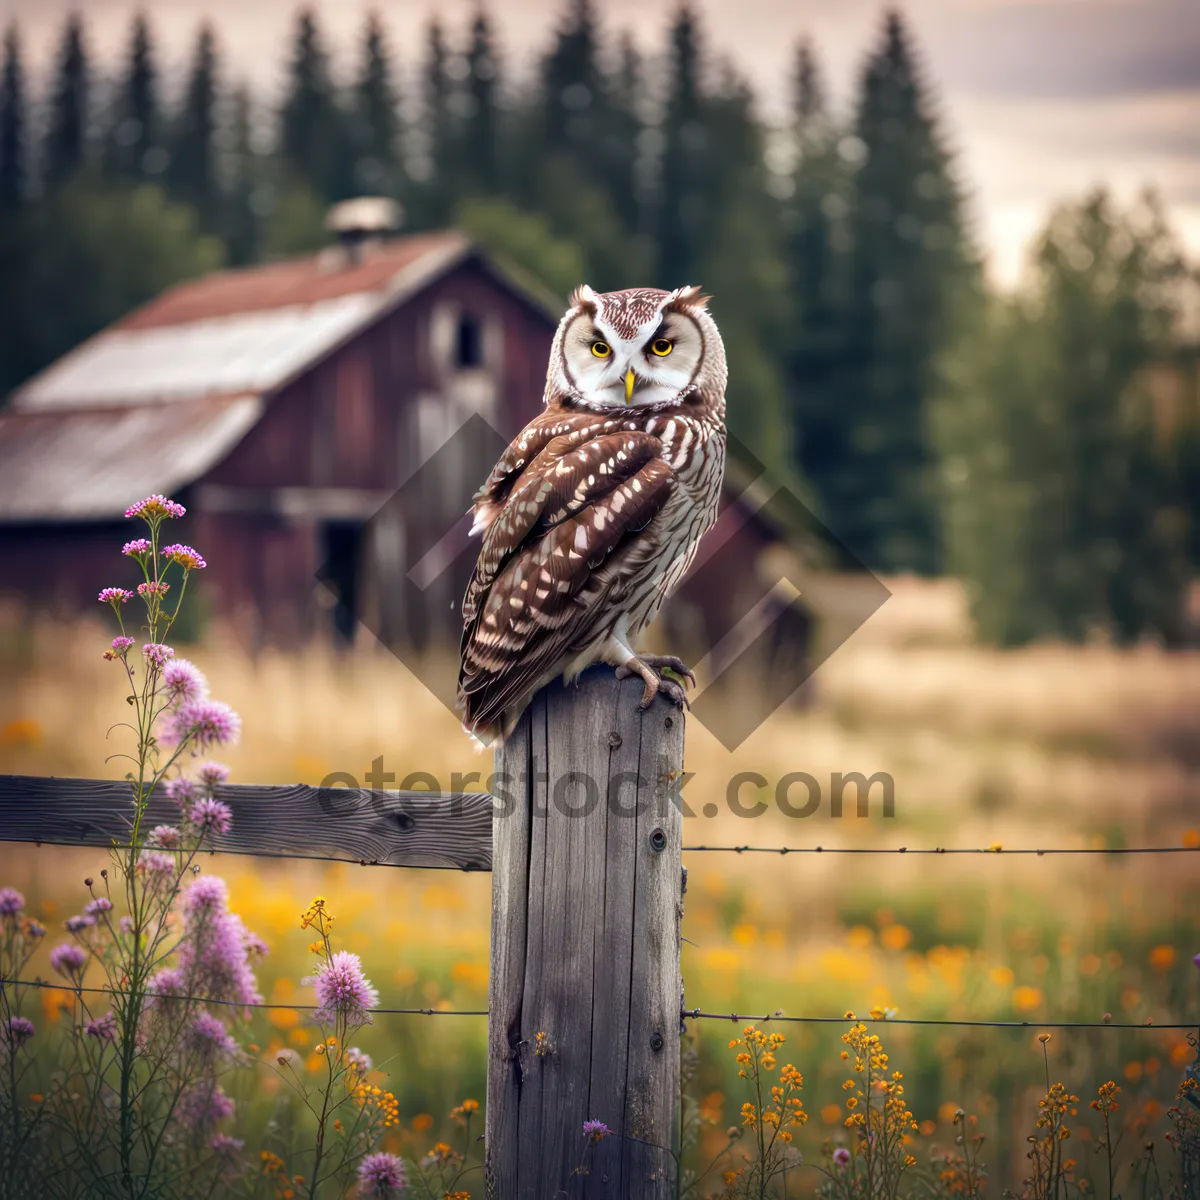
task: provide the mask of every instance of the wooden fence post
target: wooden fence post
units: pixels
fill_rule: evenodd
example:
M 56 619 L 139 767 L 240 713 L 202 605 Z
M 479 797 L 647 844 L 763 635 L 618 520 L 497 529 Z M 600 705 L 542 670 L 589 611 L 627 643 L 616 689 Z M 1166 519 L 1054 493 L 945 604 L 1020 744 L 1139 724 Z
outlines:
M 578 687 L 553 684 L 537 696 L 496 759 L 487 1115 L 486 1185 L 488 1200 L 554 1200 L 561 1197 L 665 1199 L 675 1194 L 680 1059 L 680 945 L 682 812 L 680 798 L 684 719 L 663 697 L 641 712 L 641 679 L 617 680 L 609 668 L 586 671 Z M 613 1135 L 594 1143 L 584 1139 L 585 1120 L 604 1121 Z

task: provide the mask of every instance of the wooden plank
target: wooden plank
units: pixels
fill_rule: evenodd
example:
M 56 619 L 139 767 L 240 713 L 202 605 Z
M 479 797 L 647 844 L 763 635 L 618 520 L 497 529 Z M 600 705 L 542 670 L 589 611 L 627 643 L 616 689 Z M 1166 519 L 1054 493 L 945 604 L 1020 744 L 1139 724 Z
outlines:
M 491 953 L 489 983 L 488 1063 L 486 1103 L 485 1188 L 487 1196 L 515 1196 L 517 1183 L 516 1122 L 524 1071 L 531 1058 L 520 1044 L 522 983 L 525 969 L 529 851 L 532 815 L 523 801 L 523 790 L 531 769 L 532 741 L 531 727 L 532 709 L 527 709 L 516 729 L 496 755 L 496 774 L 504 783 L 497 786 L 497 806 L 493 819 L 493 887 Z
M 299 785 L 225 785 L 216 794 L 234 810 L 232 832 L 215 839 L 214 848 L 223 852 L 273 857 L 326 858 L 369 864 L 467 870 L 491 870 L 493 797 L 482 793 L 448 794 L 378 791 L 337 787 L 325 788 Z M 105 846 L 128 839 L 131 815 L 131 787 L 124 781 L 0 775 L 0 840 L 64 845 Z M 155 797 L 149 806 L 149 825 L 178 822 L 178 808 L 165 797 Z
M 677 1106 L 680 1083 L 680 1017 L 682 992 L 680 958 L 682 887 L 682 810 L 671 802 L 671 785 L 682 769 L 684 721 L 680 713 L 650 712 L 643 726 L 643 752 L 639 771 L 650 780 L 637 814 L 634 916 L 635 937 L 630 989 L 629 1055 L 624 1120 L 623 1164 L 629 1195 L 666 1196 L 674 1181 L 674 1164 L 667 1148 L 677 1149 Z
M 497 771 L 510 775 L 529 764 L 518 812 L 496 817 L 488 1112 L 487 1195 L 493 1200 L 555 1200 L 559 1197 L 664 1199 L 674 1194 L 673 1165 L 679 1070 L 679 907 L 681 880 L 681 813 L 667 801 L 671 773 L 682 769 L 683 717 L 664 699 L 640 711 L 641 680 L 617 681 L 609 669 L 587 671 L 577 688 L 552 685 L 535 698 L 515 737 L 497 754 Z M 588 1119 L 604 1121 L 615 1135 L 589 1147 L 582 1134 Z
M 619 694 L 608 728 L 609 767 L 606 806 L 608 852 L 605 861 L 603 920 L 595 944 L 593 974 L 599 978 L 609 971 L 616 980 L 631 980 L 634 953 L 637 811 L 645 784 L 640 772 L 643 717 L 637 705 L 641 683 L 630 681 Z M 602 1003 L 594 1004 L 589 1112 L 615 1130 L 623 1113 L 628 1070 L 631 992 L 626 986 L 605 996 Z M 590 1181 L 594 1195 L 617 1198 L 638 1193 L 627 1184 L 623 1143 L 612 1137 L 590 1147 Z

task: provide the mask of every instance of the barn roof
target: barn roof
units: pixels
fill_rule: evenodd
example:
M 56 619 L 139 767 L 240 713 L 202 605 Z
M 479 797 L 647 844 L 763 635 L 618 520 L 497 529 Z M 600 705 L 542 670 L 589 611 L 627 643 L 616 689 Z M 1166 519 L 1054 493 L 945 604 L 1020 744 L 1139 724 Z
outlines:
M 132 502 L 149 493 L 176 491 L 204 473 L 236 445 L 262 414 L 262 399 L 256 395 L 244 395 L 183 400 L 177 403 L 43 412 L 0 412 L 0 520 L 9 522 L 91 520 L 118 517 Z
M 119 516 L 130 503 L 147 493 L 178 491 L 217 464 L 259 420 L 269 396 L 476 251 L 460 231 L 405 236 L 362 248 L 361 259 L 350 262 L 338 247 L 305 258 L 214 273 L 172 288 L 72 350 L 14 392 L 8 407 L 0 410 L 0 523 L 102 519 Z M 544 294 L 514 271 L 481 256 L 483 267 L 554 321 L 558 318 Z
M 158 404 L 192 398 L 276 390 L 464 257 L 471 247 L 463 235 L 454 231 L 405 237 L 364 249 L 362 260 L 348 265 L 337 249 L 301 259 L 238 270 L 218 272 L 175 287 L 87 341 L 40 373 L 13 394 L 11 411 L 25 413 Z

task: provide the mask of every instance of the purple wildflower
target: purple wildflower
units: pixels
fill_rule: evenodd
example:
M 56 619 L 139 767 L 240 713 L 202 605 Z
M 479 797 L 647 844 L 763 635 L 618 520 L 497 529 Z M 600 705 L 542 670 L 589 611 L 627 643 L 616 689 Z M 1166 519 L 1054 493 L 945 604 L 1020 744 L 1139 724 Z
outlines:
M 188 1044 L 203 1065 L 209 1068 L 233 1056 L 237 1049 L 237 1045 L 220 1019 L 206 1012 L 201 1012 L 194 1020 L 187 1036 Z
M 218 701 L 202 700 L 186 702 L 174 711 L 165 739 L 175 743 L 181 743 L 191 738 L 196 749 L 204 749 L 215 744 L 234 744 L 239 740 L 241 729 L 241 718 L 228 705 Z
M 370 1056 L 357 1047 L 350 1047 L 346 1053 L 346 1061 L 349 1069 L 364 1076 L 369 1073 L 372 1068 L 373 1063 Z
M 611 1130 L 604 1122 L 596 1120 L 589 1120 L 584 1122 L 583 1131 L 585 1138 L 596 1141 L 602 1140 L 611 1135 Z
M 228 780 L 231 770 L 223 764 L 214 761 L 210 761 L 200 765 L 197 771 L 197 777 L 200 783 L 209 790 L 213 790 L 220 785 Z
M 76 934 L 96 924 L 96 919 L 94 915 L 84 913 L 72 916 L 65 923 L 65 928 L 69 933 Z
M 217 876 L 201 876 L 185 891 L 183 899 L 183 907 L 186 915 L 192 918 L 207 911 L 223 911 L 228 901 L 228 890 L 224 880 Z
M 209 1141 L 210 1149 L 220 1158 L 228 1162 L 235 1161 L 245 1144 L 244 1140 L 236 1138 L 224 1133 L 218 1133 Z
M 247 932 L 240 918 L 227 910 L 227 888 L 221 879 L 211 876 L 199 878 L 184 892 L 181 905 L 185 928 L 185 936 L 179 950 L 178 965 L 189 994 L 241 1004 L 256 1004 L 262 1001 L 250 962 L 247 943 Z
M 110 653 L 115 657 L 124 657 L 127 652 L 135 643 L 135 638 L 122 635 L 114 638 L 112 642 L 112 649 Z
M 137 866 L 140 871 L 144 872 L 149 883 L 154 886 L 160 886 L 165 884 L 174 877 L 176 865 L 174 859 L 168 854 L 155 850 L 142 851 L 139 857 Z
M 201 835 L 218 836 L 227 834 L 232 827 L 232 812 L 227 804 L 212 798 L 205 798 L 195 802 L 189 811 L 189 818 Z
M 127 935 L 132 933 L 134 929 L 134 922 L 130 916 L 126 915 L 120 918 L 119 923 L 119 928 L 122 933 Z
M 35 1033 L 35 1026 L 29 1019 L 21 1016 L 12 1016 L 2 1026 L 4 1033 L 4 1042 L 12 1050 L 18 1049 L 31 1039 Z
M 849 1165 L 851 1160 L 851 1152 L 845 1147 L 839 1147 L 833 1151 L 832 1160 L 836 1166 L 843 1169 Z
M 179 849 L 182 843 L 182 836 L 180 830 L 174 826 L 164 825 L 157 825 L 150 833 L 147 838 L 147 845 L 162 850 L 172 850 Z
M 359 1197 L 389 1198 L 398 1196 L 407 1186 L 407 1177 L 404 1164 L 400 1158 L 390 1153 L 379 1152 L 366 1156 L 360 1163 L 357 1175 L 358 1186 L 356 1193 Z
M 321 964 L 316 975 L 310 981 L 314 987 L 318 1003 L 317 1020 L 332 1021 L 339 1015 L 344 1015 L 351 1023 L 370 1023 L 370 1009 L 378 1004 L 379 995 L 364 975 L 359 956 L 347 951 L 338 951 L 327 961 Z
M 194 801 L 200 797 L 200 790 L 195 781 L 181 776 L 170 780 L 164 785 L 164 790 L 168 798 L 174 801 L 183 809 L 187 809 Z
M 163 672 L 163 684 L 172 702 L 181 702 L 201 700 L 208 695 L 208 687 L 207 680 L 201 671 L 190 661 L 180 658 L 165 665 Z
M 1193 963 L 1200 969 L 1200 953 L 1199 953 L 1193 957 Z
M 171 1001 L 187 995 L 186 984 L 181 971 L 176 968 L 164 968 L 151 977 L 147 983 L 148 1006 L 161 1010 L 170 1008 Z
M 112 910 L 113 906 L 112 902 L 106 897 L 101 896 L 95 898 L 85 906 L 85 913 L 92 916 L 97 917 L 102 913 L 107 912 Z
M 99 602 L 112 604 L 115 608 L 118 604 L 123 604 L 133 597 L 132 592 L 120 587 L 106 587 L 99 592 L 98 597 Z
M 234 1103 L 214 1081 L 203 1081 L 188 1088 L 180 1097 L 176 1111 L 182 1123 L 198 1134 L 211 1133 L 219 1123 L 234 1113 Z
M 161 555 L 189 570 L 205 569 L 207 565 L 202 556 L 192 547 L 184 544 L 172 544 L 162 549 Z
M 168 660 L 174 656 L 174 649 L 164 644 L 148 643 L 142 646 L 142 652 L 145 659 L 151 666 L 160 670 L 164 668 Z
M 0 917 L 7 916 L 16 916 L 22 911 L 25 903 L 23 894 L 11 887 L 0 888 Z
M 122 553 L 127 556 L 134 557 L 148 554 L 152 548 L 151 543 L 148 539 L 142 538 L 138 538 L 126 543 L 123 547 Z
M 116 1033 L 116 1023 L 114 1013 L 110 1011 L 102 1017 L 93 1020 L 84 1026 L 83 1034 L 96 1038 L 101 1041 L 115 1041 Z
M 269 946 L 260 936 L 247 929 L 244 933 L 244 943 L 247 953 L 252 956 L 265 959 L 269 952 Z
M 54 970 L 69 978 L 78 978 L 87 960 L 87 952 L 81 947 L 73 943 L 62 943 L 52 949 L 50 953 L 50 964 Z
M 141 583 L 137 587 L 137 591 L 138 595 L 143 597 L 150 596 L 165 596 L 170 589 L 170 585 L 163 581 L 150 581 Z
M 158 517 L 182 518 L 186 513 L 186 509 L 180 504 L 160 494 L 153 494 L 130 506 L 126 511 L 125 516 L 129 518 L 140 516 L 147 520 Z
M 29 937 L 37 939 L 44 937 L 46 933 L 46 929 L 38 920 L 30 918 L 27 922 L 26 927 L 26 932 Z

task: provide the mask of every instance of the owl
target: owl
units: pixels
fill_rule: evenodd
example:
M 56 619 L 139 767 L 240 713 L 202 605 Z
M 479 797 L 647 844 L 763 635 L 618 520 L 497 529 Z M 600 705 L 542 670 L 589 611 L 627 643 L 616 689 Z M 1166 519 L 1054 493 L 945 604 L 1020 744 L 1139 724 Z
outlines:
M 638 654 L 635 642 L 683 577 L 706 530 L 716 519 L 724 469 L 726 360 L 720 335 L 699 288 L 636 289 L 600 294 L 585 285 L 577 289 L 553 339 L 542 412 L 513 440 L 474 499 L 472 533 L 482 538 L 477 561 L 464 601 L 458 700 L 465 730 L 485 743 L 507 738 L 533 694 L 559 675 L 569 682 L 592 663 L 610 663 L 621 677 L 637 674 L 644 681 L 643 709 L 661 692 L 682 708 L 687 702 L 682 680 L 696 681 L 678 657 Z

